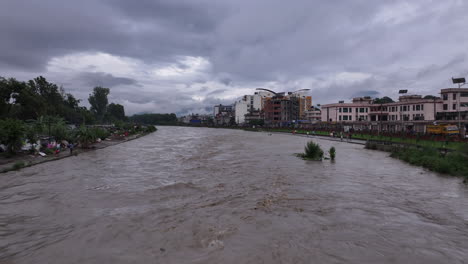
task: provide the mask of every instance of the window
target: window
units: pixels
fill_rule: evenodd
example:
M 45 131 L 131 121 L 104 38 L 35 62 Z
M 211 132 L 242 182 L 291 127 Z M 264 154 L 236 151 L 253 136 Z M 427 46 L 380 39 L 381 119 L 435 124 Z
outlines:
M 453 110 L 456 110 L 456 104 L 453 104 Z
M 412 106 L 414 112 L 416 109 L 415 107 L 417 106 L 413 105 Z
M 360 108 L 359 111 L 361 113 L 363 113 L 365 111 L 364 108 Z
M 348 116 L 344 115 L 346 116 L 343 116 L 343 120 L 347 121 L 348 120 Z
M 342 112 L 342 108 L 339 108 L 339 112 L 341 113 Z
M 456 100 L 456 93 L 453 93 L 453 100 Z
M 348 108 L 343 108 L 343 112 L 347 113 L 348 112 Z
M 416 111 L 420 111 L 421 109 L 421 105 L 416 105 Z
M 400 112 L 404 111 L 403 110 L 403 106 L 400 106 Z
M 463 92 L 459 95 L 462 97 L 468 97 L 468 92 Z
M 423 112 L 424 109 L 424 105 L 421 105 L 421 109 Z
M 463 107 L 468 107 L 468 103 L 460 103 L 460 106 Z
M 443 110 L 448 110 L 448 104 L 443 104 Z
M 368 112 L 368 108 L 365 108 L 365 112 L 367 113 Z
M 443 94 L 443 100 L 448 100 L 448 94 Z
M 352 112 L 352 108 L 349 108 L 349 112 L 351 113 Z
M 352 116 L 350 114 L 349 119 L 350 120 L 352 120 Z

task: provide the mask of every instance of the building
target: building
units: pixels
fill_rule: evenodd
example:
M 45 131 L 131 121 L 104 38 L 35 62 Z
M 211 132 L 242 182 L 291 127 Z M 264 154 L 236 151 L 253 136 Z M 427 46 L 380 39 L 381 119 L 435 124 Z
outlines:
M 233 125 L 234 121 L 234 107 L 231 105 L 226 106 L 226 105 L 219 104 L 214 106 L 214 124 L 218 126 L 222 126 Z
M 439 98 L 426 99 L 419 95 L 407 95 L 400 96 L 398 102 L 387 103 L 383 104 L 373 104 L 371 97 L 358 98 L 354 98 L 352 103 L 344 103 L 343 101 L 337 104 L 328 104 L 322 106 L 322 120 L 327 120 L 327 122 L 346 124 L 353 124 L 353 127 L 360 129 L 368 129 L 394 132 L 399 131 L 406 131 L 425 132 L 426 125 L 435 122 L 438 113 L 442 111 L 442 100 Z
M 318 108 L 312 108 L 308 110 L 304 111 L 305 119 L 311 122 L 312 123 L 320 122 L 322 117 L 321 116 L 321 110 Z
M 344 103 L 344 101 L 340 101 L 339 103 L 322 105 L 321 108 L 321 121 L 328 122 L 344 122 L 365 121 L 369 121 L 369 114 L 372 101 L 371 97 L 360 97 L 352 99 L 352 103 Z
M 272 97 L 273 95 L 272 93 L 264 91 L 259 91 L 252 95 L 244 95 L 240 100 L 236 101 L 235 106 L 235 120 L 236 124 L 241 125 L 248 123 L 245 116 L 249 116 L 249 119 L 256 119 L 257 115 L 259 116 L 260 111 L 263 109 L 263 99 Z
M 437 120 L 468 120 L 468 88 L 448 88 L 441 90 L 442 104 L 442 109 L 437 114 Z
M 264 116 L 264 121 L 266 125 L 276 127 L 280 127 L 289 126 L 299 120 L 299 98 L 294 96 L 291 97 L 282 95 L 283 94 L 278 94 L 272 97 L 264 99 L 264 110 L 263 108 Z

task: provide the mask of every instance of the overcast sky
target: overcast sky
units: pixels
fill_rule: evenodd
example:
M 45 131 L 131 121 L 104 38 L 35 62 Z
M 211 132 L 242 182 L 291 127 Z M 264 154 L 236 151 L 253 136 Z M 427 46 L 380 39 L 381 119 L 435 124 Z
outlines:
M 382 96 L 386 95 L 396 98 L 399 89 L 406 89 L 415 94 L 435 94 L 442 88 L 451 86 L 451 76 L 468 76 L 468 0 L 413 0 L 409 1 L 373 0 L 169 0 L 83 0 L 77 1 L 55 0 L 0 0 L 0 76 L 28 80 L 41 75 L 82 99 L 85 106 L 88 95 L 94 86 L 111 87 L 110 100 L 124 105 L 127 114 L 146 112 L 164 113 L 173 112 L 180 114 L 211 111 L 212 104 L 231 103 L 240 96 L 253 93 L 258 86 L 285 92 L 309 87 L 314 104 L 336 102 L 360 95 Z

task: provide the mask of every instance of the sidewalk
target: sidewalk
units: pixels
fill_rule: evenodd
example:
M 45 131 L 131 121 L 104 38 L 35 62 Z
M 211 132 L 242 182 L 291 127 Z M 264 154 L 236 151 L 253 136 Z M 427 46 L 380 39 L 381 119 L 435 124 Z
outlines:
M 37 154 L 35 155 L 30 154 L 28 155 L 20 155 L 7 159 L 0 159 L 0 173 L 3 173 L 17 169 L 28 167 L 47 162 L 58 160 L 69 157 L 71 157 L 69 149 L 63 149 L 60 153 L 48 155 L 44 157 Z M 86 152 L 104 148 L 126 142 L 146 135 L 148 134 L 139 134 L 137 135 L 131 135 L 124 139 L 120 140 L 104 140 L 98 143 L 95 143 L 86 149 L 80 148 L 75 148 L 73 151 L 73 156 Z M 15 169 L 15 165 L 19 167 Z

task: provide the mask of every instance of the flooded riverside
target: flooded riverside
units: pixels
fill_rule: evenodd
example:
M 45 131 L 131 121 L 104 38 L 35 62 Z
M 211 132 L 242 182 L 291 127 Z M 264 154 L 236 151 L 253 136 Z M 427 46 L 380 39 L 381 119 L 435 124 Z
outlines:
M 461 179 L 437 174 L 388 157 L 388 153 L 363 149 L 362 145 L 314 139 L 326 151 L 333 145 L 337 151 L 336 161 L 304 161 L 293 154 L 302 152 L 305 143 L 313 138 L 222 129 L 172 127 L 160 127 L 157 132 L 130 142 L 0 175 L 0 263 L 257 263 L 466 263 L 468 259 L 468 186 L 463 184 Z

